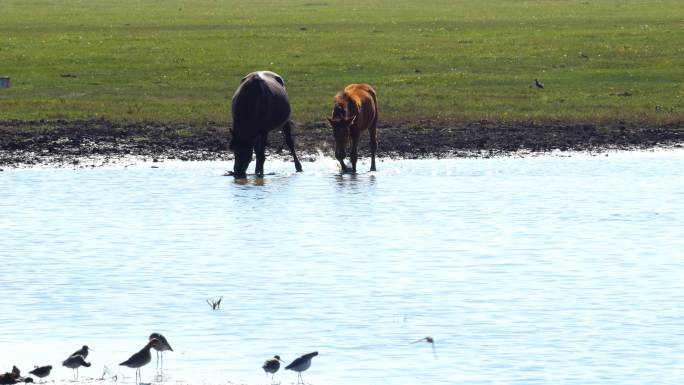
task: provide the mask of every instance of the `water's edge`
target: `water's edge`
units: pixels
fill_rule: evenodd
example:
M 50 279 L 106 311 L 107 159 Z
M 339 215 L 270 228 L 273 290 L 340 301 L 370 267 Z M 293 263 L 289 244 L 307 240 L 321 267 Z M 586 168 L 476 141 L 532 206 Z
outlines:
M 625 123 L 603 124 L 555 123 L 544 124 L 530 123 L 492 123 L 484 121 L 458 124 L 438 124 L 431 122 L 407 122 L 399 124 L 381 124 L 378 131 L 380 156 L 398 158 L 487 157 L 523 153 L 545 153 L 553 151 L 602 151 L 647 149 L 659 147 L 681 147 L 684 142 L 684 124 L 633 124 Z M 226 160 L 232 157 L 228 149 L 230 125 L 217 123 L 191 124 L 164 124 L 151 122 L 126 124 L 97 120 L 84 121 L 0 121 L 0 167 L 13 167 L 38 164 L 69 165 L 78 164 L 91 158 L 101 158 L 111 162 L 130 156 L 154 159 L 201 160 Z M 298 126 L 293 133 L 297 150 L 305 160 L 313 158 L 320 151 L 326 154 L 334 153 L 331 129 L 323 123 L 313 123 Z M 269 157 L 277 156 L 288 157 L 280 132 L 269 135 Z M 362 134 L 361 155 L 368 156 L 367 136 Z

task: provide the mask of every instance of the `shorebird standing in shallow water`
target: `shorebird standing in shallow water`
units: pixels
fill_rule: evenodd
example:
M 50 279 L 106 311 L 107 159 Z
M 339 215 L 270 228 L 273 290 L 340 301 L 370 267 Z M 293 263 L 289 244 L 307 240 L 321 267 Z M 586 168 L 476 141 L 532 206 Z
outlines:
M 157 344 L 159 340 L 152 338 L 140 351 L 134 354 L 127 360 L 119 364 L 120 365 L 125 366 L 136 369 L 136 384 L 142 383 L 141 382 L 140 368 L 147 364 L 151 361 L 151 355 L 150 350 L 153 345 Z M 140 378 L 140 382 L 138 382 L 138 378 Z
M 300 373 L 306 370 L 310 367 L 312 358 L 318 355 L 317 351 L 303 355 L 296 359 L 285 368 L 287 370 L 292 370 L 298 372 L 298 384 L 300 383 L 305 384 Z
M 62 362 L 62 365 L 66 367 L 71 368 L 74 372 L 75 377 L 73 378 L 78 381 L 78 368 L 81 366 L 90 367 L 91 363 L 86 362 L 84 356 L 76 354 L 78 355 L 72 355 Z
M 159 341 L 151 346 L 156 350 L 157 358 L 157 368 L 163 368 L 163 351 L 174 351 L 170 345 L 167 340 L 162 334 L 158 333 L 152 333 L 149 337 L 149 341 L 155 339 Z M 160 363 L 160 355 L 161 357 L 161 366 Z
M 50 374 L 52 367 L 51 365 L 47 365 L 45 366 L 40 366 L 42 367 L 35 366 L 35 368 L 29 372 L 31 374 L 42 379 Z
M 281 360 L 279 355 L 275 355 L 273 358 L 266 360 L 262 366 L 262 368 L 265 372 L 266 374 L 270 373 L 272 375 L 271 378 L 271 384 L 273 384 L 273 377 L 275 373 L 279 370 L 280 366 L 280 362 Z

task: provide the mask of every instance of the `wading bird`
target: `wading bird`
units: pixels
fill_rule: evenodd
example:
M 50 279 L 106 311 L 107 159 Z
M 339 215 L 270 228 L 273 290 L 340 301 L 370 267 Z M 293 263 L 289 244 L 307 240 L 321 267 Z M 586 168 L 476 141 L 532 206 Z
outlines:
M 152 333 L 149 337 L 149 341 L 155 340 L 159 341 L 151 346 L 156 350 L 157 358 L 157 368 L 163 367 L 163 351 L 174 351 L 170 345 L 167 340 L 162 334 L 158 333 Z M 161 357 L 161 366 L 160 363 L 160 355 Z
M 310 367 L 312 358 L 318 355 L 317 351 L 303 355 L 296 359 L 285 368 L 287 370 L 292 370 L 298 372 L 298 385 L 301 381 L 302 385 L 304 382 L 300 373 L 306 370 Z
M 35 368 L 29 372 L 31 374 L 42 379 L 42 378 L 46 377 L 50 374 L 52 367 L 51 365 L 47 365 L 45 366 L 35 366 Z
M 274 375 L 279 369 L 281 360 L 279 355 L 275 355 L 273 358 L 266 360 L 262 366 L 262 368 L 265 372 L 267 374 L 271 373 L 271 383 L 273 383 L 273 379 Z
M 91 363 L 86 362 L 84 357 L 81 355 L 72 355 L 62 362 L 63 366 L 70 368 L 74 371 L 74 379 L 78 381 L 78 368 L 81 366 L 90 367 Z
M 141 379 L 140 368 L 147 364 L 151 361 L 151 355 L 150 350 L 152 346 L 158 343 L 157 339 L 153 338 L 139 351 L 131 356 L 129 359 L 119 364 L 119 365 L 137 369 L 136 370 L 136 384 L 138 384 L 142 381 Z M 137 380 L 140 379 L 140 382 Z

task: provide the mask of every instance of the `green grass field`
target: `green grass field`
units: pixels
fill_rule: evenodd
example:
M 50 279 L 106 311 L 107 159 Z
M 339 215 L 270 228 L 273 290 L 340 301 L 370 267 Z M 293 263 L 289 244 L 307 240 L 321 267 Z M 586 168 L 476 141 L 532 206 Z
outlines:
M 684 8 L 681 0 L 642 1 L 622 0 L 465 0 L 449 1 L 427 0 L 284 0 L 280 1 L 180 0 L 3 0 L 0 4 L 0 75 L 11 75 L 12 88 L 0 90 L 0 119 L 79 119 L 102 118 L 114 121 L 200 122 L 207 121 L 228 122 L 232 92 L 243 75 L 257 69 L 271 69 L 286 79 L 297 123 L 321 121 L 330 111 L 334 94 L 350 82 L 368 82 L 377 89 L 383 122 L 430 120 L 441 123 L 481 120 L 500 121 L 530 120 L 575 122 L 624 120 L 642 122 L 682 122 L 684 118 Z M 545 84 L 544 90 L 530 87 L 536 77 Z

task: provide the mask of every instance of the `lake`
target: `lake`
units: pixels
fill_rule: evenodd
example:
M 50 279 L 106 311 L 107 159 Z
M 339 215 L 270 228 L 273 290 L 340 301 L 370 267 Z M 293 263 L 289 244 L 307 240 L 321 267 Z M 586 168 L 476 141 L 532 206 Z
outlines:
M 9 371 L 14 363 L 26 374 L 34 365 L 54 365 L 50 379 L 65 382 L 73 376 L 60 362 L 84 344 L 91 346 L 91 368 L 80 368 L 81 380 L 100 378 L 106 366 L 120 383 L 133 383 L 134 370 L 117 365 L 144 346 L 151 331 L 163 333 L 175 350 L 164 354 L 163 383 L 269 384 L 260 366 L 264 360 L 278 353 L 287 364 L 299 355 L 317 350 L 320 354 L 302 377 L 310 384 L 681 384 L 684 380 L 684 150 L 673 150 L 474 159 L 381 160 L 376 173 L 367 173 L 368 159 L 361 159 L 359 175 L 340 175 L 329 157 L 303 164 L 305 172 L 297 174 L 291 162 L 267 159 L 265 170 L 274 174 L 240 183 L 221 175 L 233 166 L 231 162 L 141 163 L 90 169 L 5 169 L 0 178 L 0 372 Z M 295 383 L 297 374 L 280 368 L 275 382 Z M 145 382 L 155 381 L 155 357 L 141 372 Z M 205 301 L 223 296 L 220 310 L 213 311 Z M 435 347 L 426 342 L 410 343 L 432 335 Z

